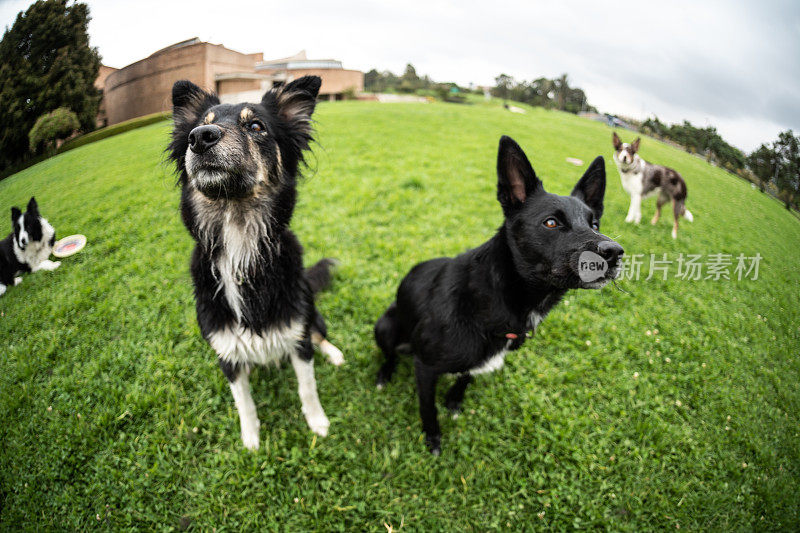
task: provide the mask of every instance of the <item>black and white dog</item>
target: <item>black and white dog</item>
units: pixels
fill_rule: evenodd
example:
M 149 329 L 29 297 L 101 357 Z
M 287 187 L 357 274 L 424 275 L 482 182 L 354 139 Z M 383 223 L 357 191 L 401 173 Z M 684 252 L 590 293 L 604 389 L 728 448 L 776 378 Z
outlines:
M 618 168 L 624 190 L 632 197 L 626 221 L 638 224 L 641 219 L 641 200 L 650 195 L 658 194 L 656 212 L 650 223 L 656 225 L 660 217 L 662 206 L 668 202 L 672 201 L 674 220 L 672 237 L 676 238 L 681 215 L 692 223 L 693 215 L 685 206 L 687 191 L 686 183 L 677 171 L 670 168 L 649 163 L 640 158 L 639 153 L 640 137 L 630 144 L 622 142 L 619 136 L 614 131 L 612 141 L 615 150 L 613 158 Z
M 17 285 L 22 281 L 22 277 L 16 277 L 18 273 L 29 272 L 35 272 L 39 270 L 54 270 L 60 266 L 60 262 L 54 262 L 49 260 L 55 240 L 55 229 L 40 215 L 36 199 L 31 197 L 24 215 L 18 207 L 12 207 L 11 216 L 13 232 L 0 242 L 0 296 L 5 293 L 8 286 Z
M 326 326 L 314 303 L 314 295 L 328 284 L 333 260 L 323 260 L 307 270 L 303 269 L 301 244 L 288 227 L 295 206 L 298 168 L 312 139 L 311 117 L 321 83 L 320 77 L 307 76 L 265 93 L 261 102 L 222 106 L 216 96 L 187 81 L 176 82 L 172 93 L 174 121 L 170 154 L 180 172 L 182 219 L 196 242 L 191 264 L 198 322 L 203 336 L 217 353 L 220 367 L 228 380 L 240 418 L 241 435 L 245 448 L 258 449 L 260 424 L 248 381 L 252 365 L 276 363 L 288 357 L 297 376 L 302 409 L 311 430 L 324 437 L 330 425 L 318 398 L 313 366 L 313 342 L 336 366 L 343 363 L 342 353 L 326 339 Z
M 570 288 L 599 288 L 616 277 L 623 250 L 619 244 L 599 232 L 605 188 L 605 169 L 602 156 L 594 160 L 569 196 L 559 196 L 546 192 L 521 148 L 510 138 L 505 136 L 500 139 L 497 167 L 498 179 L 497 196 L 506 218 L 495 236 L 483 245 L 453 258 L 437 258 L 416 265 L 400 284 L 396 299 L 375 325 L 375 338 L 386 358 L 376 378 L 379 390 L 390 380 L 397 364 L 398 352 L 413 352 L 420 412 L 427 444 L 432 453 L 439 455 L 441 434 L 434 401 L 437 381 L 442 374 L 456 374 L 458 379 L 446 395 L 446 405 L 454 415 L 458 415 L 466 388 L 474 375 L 491 372 L 502 367 L 506 353 L 517 349 Z M 602 276 L 586 282 L 579 273 L 579 258 L 587 252 L 601 256 L 607 267 Z

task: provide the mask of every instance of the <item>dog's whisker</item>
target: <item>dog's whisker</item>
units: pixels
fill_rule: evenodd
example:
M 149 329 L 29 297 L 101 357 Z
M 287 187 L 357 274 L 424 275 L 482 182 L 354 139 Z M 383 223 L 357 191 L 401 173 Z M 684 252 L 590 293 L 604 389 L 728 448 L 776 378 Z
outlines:
M 616 278 L 615 278 L 611 280 L 612 283 L 616 289 L 626 294 L 631 295 L 632 293 L 620 287 L 618 283 Z

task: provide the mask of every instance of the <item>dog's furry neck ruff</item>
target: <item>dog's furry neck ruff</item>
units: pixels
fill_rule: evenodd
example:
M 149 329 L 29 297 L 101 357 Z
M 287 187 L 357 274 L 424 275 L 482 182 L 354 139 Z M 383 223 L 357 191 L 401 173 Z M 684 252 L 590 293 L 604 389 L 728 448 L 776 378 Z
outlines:
M 220 271 L 229 271 L 239 285 L 243 282 L 258 260 L 268 260 L 280 252 L 275 233 L 276 227 L 272 208 L 273 198 L 268 195 L 257 195 L 241 199 L 209 199 L 192 186 L 193 203 L 197 213 L 198 240 L 209 256 L 214 257 Z

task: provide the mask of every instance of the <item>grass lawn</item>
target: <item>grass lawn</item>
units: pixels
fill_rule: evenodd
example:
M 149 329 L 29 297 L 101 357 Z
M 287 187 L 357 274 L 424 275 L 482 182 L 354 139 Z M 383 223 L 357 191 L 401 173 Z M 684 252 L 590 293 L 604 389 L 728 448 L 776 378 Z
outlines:
M 332 287 L 318 301 L 334 341 L 344 352 L 348 363 L 337 369 L 318 356 L 316 368 L 321 400 L 332 423 L 330 437 L 316 439 L 303 420 L 292 369 L 258 369 L 251 381 L 261 420 L 261 450 L 250 454 L 241 445 L 236 411 L 226 382 L 197 327 L 188 265 L 192 243 L 180 220 L 174 177 L 163 156 L 170 124 L 158 123 L 66 152 L 0 182 L 0 212 L 33 196 L 60 236 L 86 233 L 88 247 L 53 271 L 28 275 L 0 301 L 0 529 L 155 529 L 325 531 L 482 531 L 500 529 L 720 530 L 795 529 L 800 516 L 800 223 L 775 201 L 699 159 L 645 137 L 641 150 L 644 158 L 676 168 L 687 180 L 694 224 L 684 223 L 678 241 L 670 238 L 671 213 L 655 228 L 648 224 L 655 200 L 645 201 L 642 226 L 624 224 L 628 203 L 611 158 L 611 131 L 603 125 L 539 108 L 519 116 L 492 105 L 342 103 L 320 104 L 317 115 L 319 138 L 292 225 L 306 248 L 306 263 L 331 255 L 343 261 Z M 373 384 L 379 361 L 371 326 L 394 295 L 400 277 L 422 259 L 459 253 L 488 239 L 503 219 L 495 197 L 495 157 L 500 134 L 512 135 L 525 149 L 547 190 L 566 195 L 583 171 L 564 160 L 606 155 L 609 181 L 602 230 L 619 241 L 629 254 L 644 254 L 643 277 L 597 291 L 572 291 L 500 372 L 478 378 L 467 392 L 464 416 L 452 421 L 442 410 L 443 456 L 432 458 L 422 440 L 410 361 L 403 361 L 392 384 L 379 393 Z M 674 263 L 665 282 L 659 274 L 645 281 L 651 253 L 677 260 L 678 254 L 733 254 L 732 280 L 680 280 Z M 763 256 L 757 280 L 736 280 L 733 270 L 738 254 Z

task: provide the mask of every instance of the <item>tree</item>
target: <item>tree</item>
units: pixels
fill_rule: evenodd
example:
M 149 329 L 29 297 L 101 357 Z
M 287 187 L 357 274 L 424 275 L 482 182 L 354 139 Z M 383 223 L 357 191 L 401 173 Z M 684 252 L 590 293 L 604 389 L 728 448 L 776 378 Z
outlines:
M 767 184 L 771 181 L 775 175 L 776 163 L 776 154 L 771 148 L 762 143 L 759 148 L 753 151 L 747 158 L 747 167 L 751 170 L 758 180 L 759 184 L 759 188 L 763 193 Z
M 404 73 L 401 77 L 398 89 L 403 92 L 413 92 L 422 87 L 421 81 L 413 65 L 409 63 L 406 66 Z
M 554 85 L 552 80 L 542 77 L 535 79 L 530 85 L 533 93 L 533 99 L 530 103 L 533 105 L 550 108 L 553 104 L 551 93 L 554 91 Z
M 594 107 L 589 105 L 586 95 L 582 89 L 569 87 L 568 78 L 566 74 L 557 79 L 553 80 L 541 77 L 531 81 L 522 81 L 518 82 L 512 77 L 505 74 L 501 74 L 495 78 L 495 85 L 492 89 L 492 93 L 498 97 L 521 102 L 550 109 L 554 107 L 573 113 L 577 113 L 581 111 L 597 111 Z
M 43 147 L 47 149 L 58 144 L 58 141 L 65 139 L 81 126 L 77 117 L 73 112 L 66 108 L 62 107 L 39 117 L 33 127 L 28 134 L 30 151 L 35 153 Z
M 568 82 L 568 77 L 566 73 L 561 75 L 558 79 L 553 80 L 553 86 L 558 105 L 558 110 L 566 110 L 567 100 L 570 89 Z
M 774 149 L 776 155 L 777 165 L 774 181 L 784 201 L 786 209 L 789 209 L 792 203 L 797 203 L 800 198 L 800 138 L 796 137 L 790 129 L 780 133 L 777 141 L 773 143 Z
M 366 91 L 377 92 L 381 92 L 384 88 L 381 83 L 382 79 L 381 74 L 377 70 L 373 68 L 364 75 L 364 88 Z
M 492 92 L 498 97 L 503 99 L 504 101 L 508 99 L 510 95 L 511 88 L 514 84 L 514 78 L 505 74 L 501 74 L 495 78 L 495 87 Z
M 722 138 L 714 127 L 698 128 L 686 120 L 681 124 L 666 125 L 656 117 L 646 119 L 641 125 L 640 130 L 646 134 L 655 135 L 661 138 L 668 139 L 681 145 L 690 153 L 704 154 L 709 162 L 713 161 L 718 165 L 732 172 L 742 171 L 747 163 L 747 157 L 742 151 L 729 144 Z
M 428 75 L 419 76 L 412 64 L 407 64 L 403 75 L 399 77 L 390 71 L 379 71 L 372 69 L 365 74 L 365 90 L 372 92 L 402 92 L 422 94 L 426 96 L 434 94 L 447 101 L 460 101 L 465 99 L 460 96 L 455 96 L 450 94 L 453 89 L 459 93 L 465 90 L 456 84 L 448 82 L 442 83 L 436 82 Z
M 579 88 L 569 88 L 565 98 L 565 105 L 564 110 L 576 114 L 583 110 L 587 105 L 587 99 L 583 90 Z
M 38 0 L 23 13 L 19 13 L 13 25 L 4 33 L 0 46 L 0 155 L 0 168 L 4 168 L 28 156 L 29 140 L 27 135 L 39 117 L 60 107 L 65 107 L 75 112 L 83 132 L 94 129 L 101 94 L 94 86 L 100 64 L 100 57 L 96 48 L 90 48 L 88 34 L 89 10 L 87 5 L 78 2 L 70 4 L 67 0 Z
M 643 133 L 660 137 L 664 136 L 668 129 L 666 125 L 659 120 L 658 117 L 653 117 L 645 120 L 642 124 L 641 129 Z

